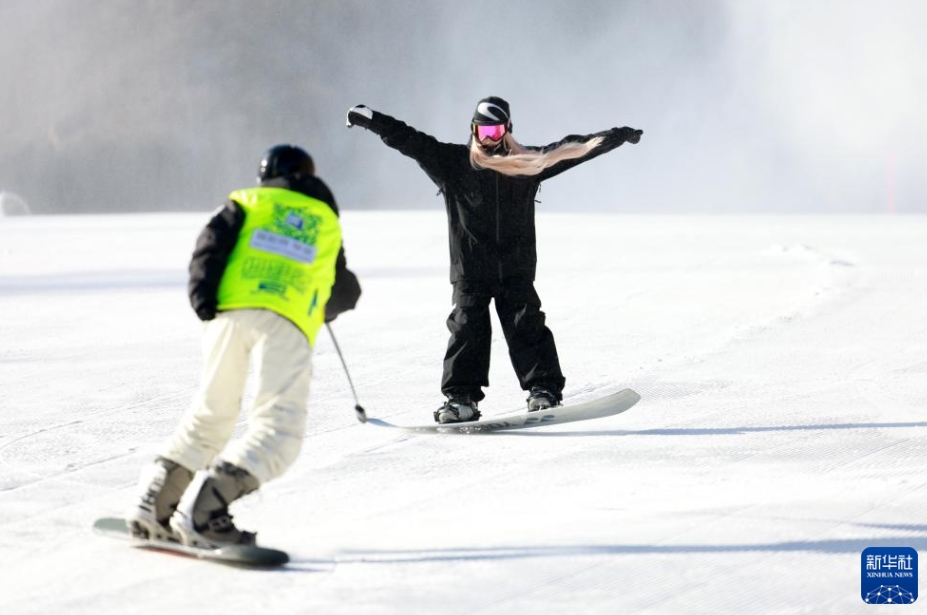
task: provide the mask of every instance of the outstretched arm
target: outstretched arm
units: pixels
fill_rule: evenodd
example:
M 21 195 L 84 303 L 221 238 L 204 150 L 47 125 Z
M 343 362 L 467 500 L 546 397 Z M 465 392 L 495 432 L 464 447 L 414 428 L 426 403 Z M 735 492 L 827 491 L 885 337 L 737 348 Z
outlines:
M 626 142 L 637 145 L 644 131 L 627 127 L 615 128 L 586 136 L 576 135 L 570 135 L 560 141 L 544 147 L 541 151 L 550 151 L 568 143 L 584 143 L 594 138 L 602 138 L 601 142 L 584 156 L 562 161 L 544 170 L 538 177 L 543 181 L 559 174 L 586 161 L 613 150 Z
M 442 152 L 449 146 L 393 117 L 373 110 L 363 105 L 358 105 L 348 110 L 346 123 L 347 127 L 359 126 L 367 129 L 378 135 L 386 145 L 415 160 L 437 184 L 441 182 L 446 157 Z

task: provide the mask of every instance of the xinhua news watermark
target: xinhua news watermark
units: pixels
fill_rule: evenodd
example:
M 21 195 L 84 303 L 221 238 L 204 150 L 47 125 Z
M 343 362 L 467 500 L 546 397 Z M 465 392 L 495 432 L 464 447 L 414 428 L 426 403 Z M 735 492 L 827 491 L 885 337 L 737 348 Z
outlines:
M 918 571 L 917 552 L 911 547 L 871 547 L 864 550 L 861 557 L 861 594 L 863 601 L 869 604 L 913 604 L 918 598 Z

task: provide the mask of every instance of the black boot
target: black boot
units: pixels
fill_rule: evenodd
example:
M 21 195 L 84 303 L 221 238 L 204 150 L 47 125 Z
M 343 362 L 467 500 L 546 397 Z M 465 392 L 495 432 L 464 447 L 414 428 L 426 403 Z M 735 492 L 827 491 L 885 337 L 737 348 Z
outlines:
M 560 395 L 552 389 L 544 386 L 533 386 L 530 391 L 530 395 L 527 399 L 527 407 L 529 412 L 543 410 L 560 405 Z
M 434 418 L 437 423 L 457 423 L 462 422 L 475 421 L 480 418 L 480 413 L 478 410 L 476 401 L 472 401 L 469 395 L 461 394 L 450 396 L 442 407 L 435 411 Z

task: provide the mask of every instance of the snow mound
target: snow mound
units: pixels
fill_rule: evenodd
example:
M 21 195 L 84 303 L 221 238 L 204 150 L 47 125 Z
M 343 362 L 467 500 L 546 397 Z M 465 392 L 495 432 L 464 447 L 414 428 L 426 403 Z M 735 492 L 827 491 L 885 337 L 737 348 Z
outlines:
M 25 200 L 21 197 L 13 193 L 4 191 L 0 191 L 0 217 L 10 216 L 27 215 L 31 214 L 31 210 Z

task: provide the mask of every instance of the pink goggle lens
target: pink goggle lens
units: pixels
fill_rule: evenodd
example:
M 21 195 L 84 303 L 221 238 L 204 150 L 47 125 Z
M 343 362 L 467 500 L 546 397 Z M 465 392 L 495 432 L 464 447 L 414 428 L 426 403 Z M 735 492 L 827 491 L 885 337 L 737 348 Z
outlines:
M 476 125 L 476 132 L 477 138 L 480 142 L 485 139 L 496 141 L 500 140 L 506 132 L 506 127 L 503 123 L 499 125 Z

